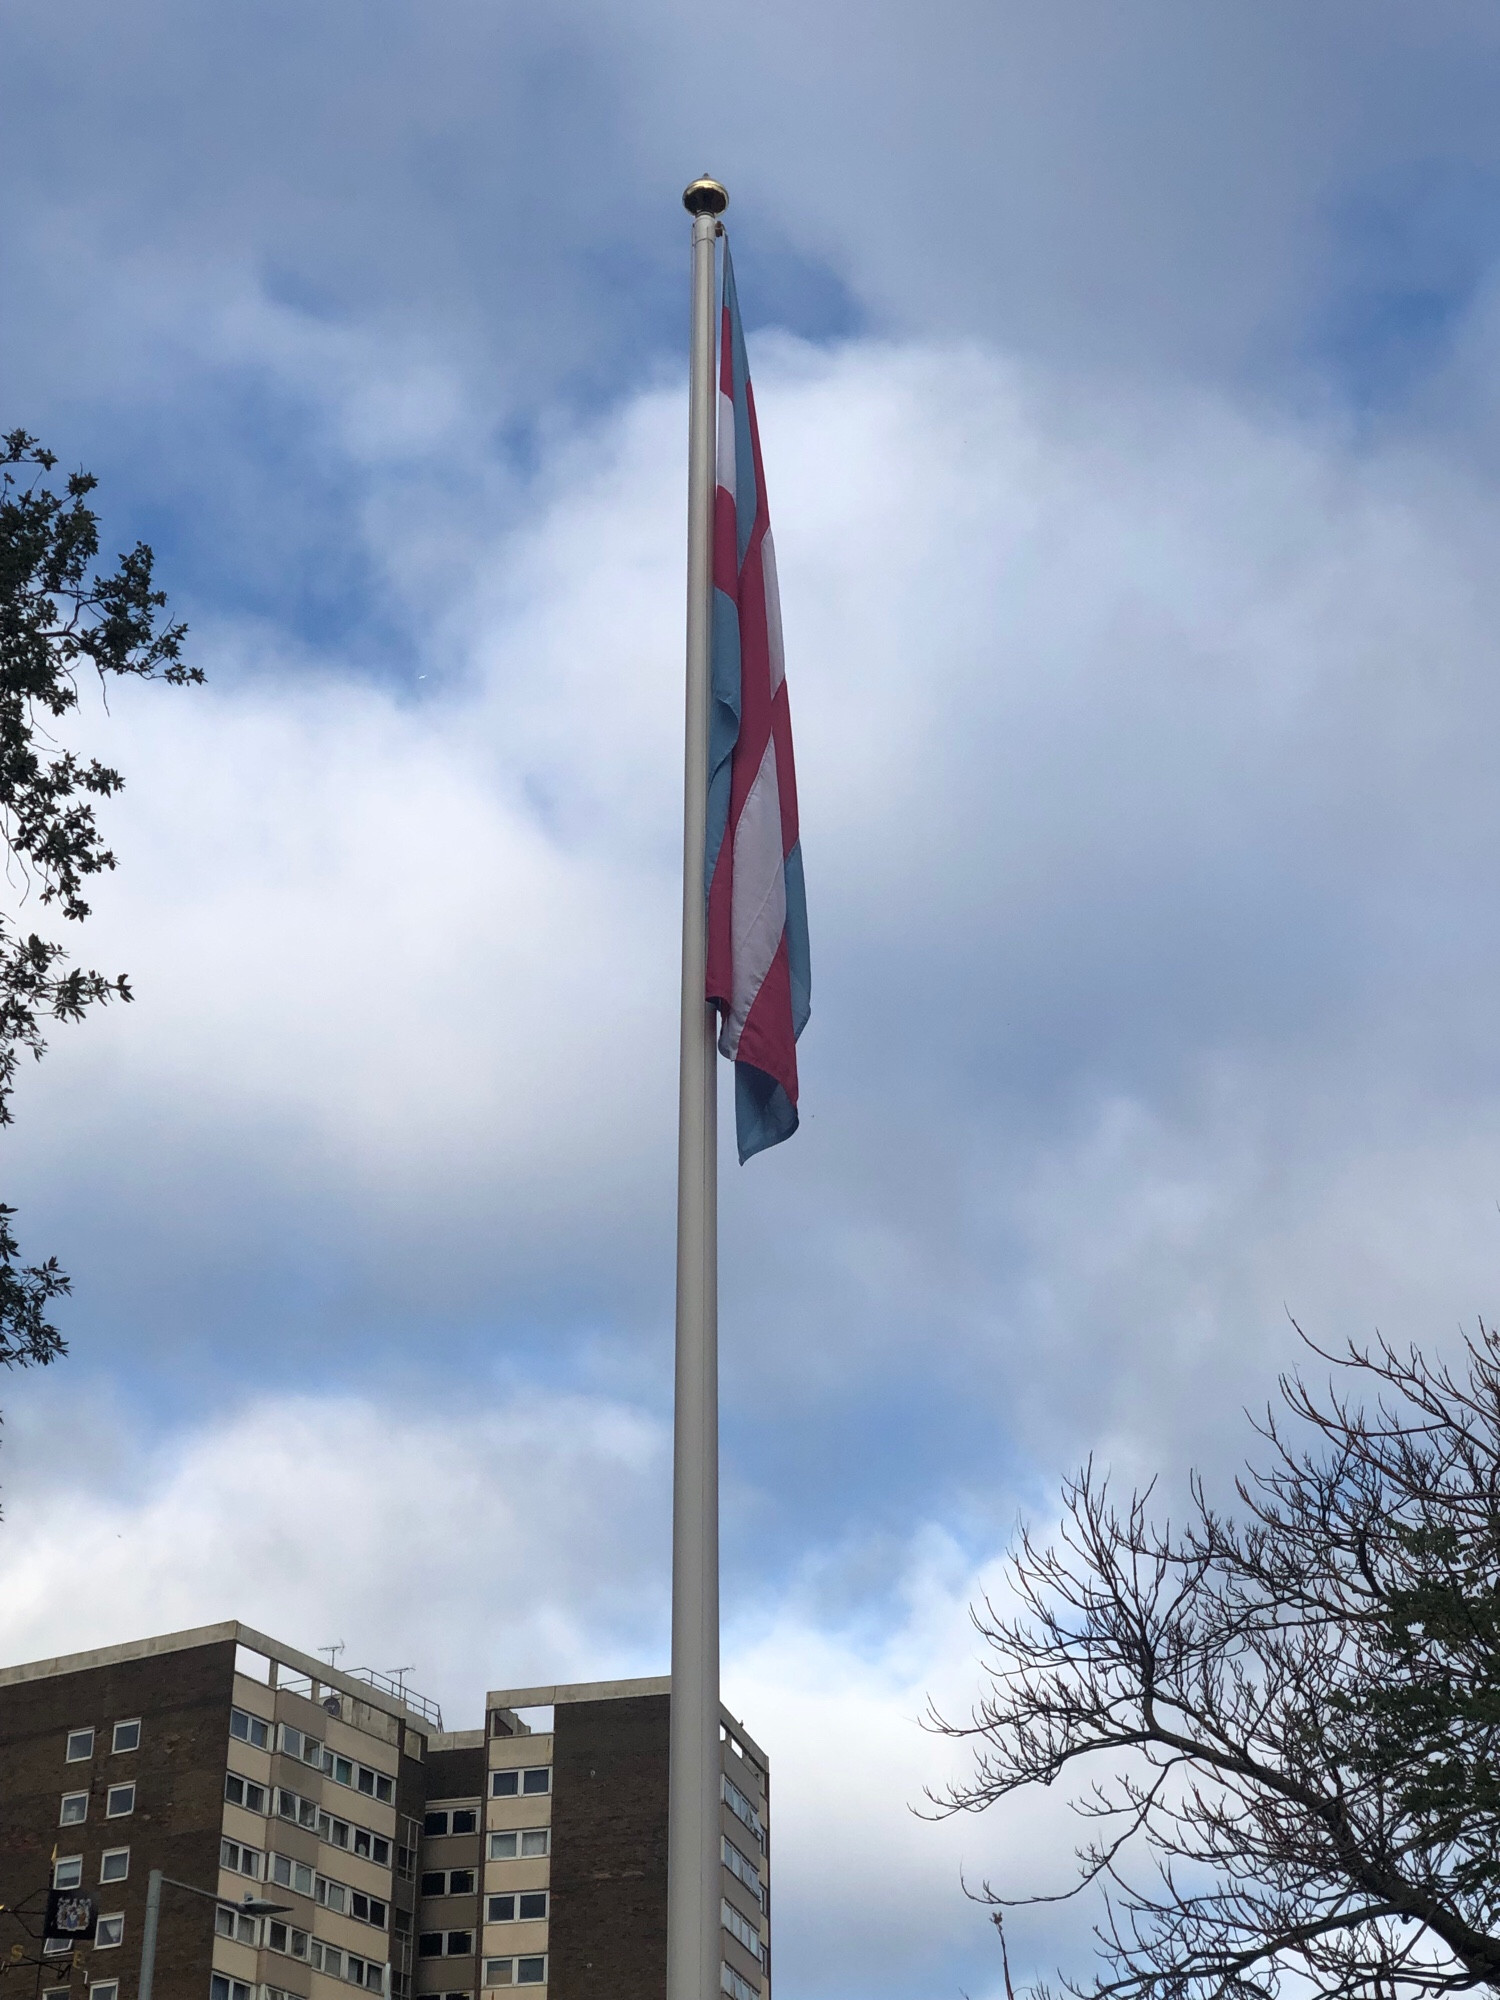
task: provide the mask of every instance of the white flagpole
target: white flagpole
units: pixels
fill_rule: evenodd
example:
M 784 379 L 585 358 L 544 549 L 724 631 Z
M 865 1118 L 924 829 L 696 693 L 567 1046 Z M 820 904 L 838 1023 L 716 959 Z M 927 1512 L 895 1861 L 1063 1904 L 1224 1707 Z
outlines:
M 716 236 L 728 193 L 705 177 L 685 190 L 684 205 L 692 216 L 691 334 L 684 863 L 677 1243 L 668 1885 L 667 2000 L 716 2000 L 720 1985 L 720 1832 L 718 1508 L 716 1062 L 714 1017 L 705 1000 L 706 942 L 705 868 L 717 382 L 715 378 Z

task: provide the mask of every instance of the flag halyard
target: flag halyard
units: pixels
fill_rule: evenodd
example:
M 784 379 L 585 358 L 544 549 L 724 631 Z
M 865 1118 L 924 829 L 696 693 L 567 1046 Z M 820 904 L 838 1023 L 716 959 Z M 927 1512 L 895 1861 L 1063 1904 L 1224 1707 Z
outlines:
M 712 685 L 707 820 L 707 999 L 719 1009 L 719 1051 L 735 1063 L 737 1143 L 740 1161 L 791 1136 L 798 1126 L 797 1042 L 810 1012 L 810 965 L 790 718 L 785 681 L 778 584 L 753 396 L 728 242 L 724 243 L 713 577 Z

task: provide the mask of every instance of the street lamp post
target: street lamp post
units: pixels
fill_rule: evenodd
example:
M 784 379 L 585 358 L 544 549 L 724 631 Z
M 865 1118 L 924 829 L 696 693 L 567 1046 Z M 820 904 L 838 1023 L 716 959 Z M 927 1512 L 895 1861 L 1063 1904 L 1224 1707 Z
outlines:
M 151 1869 L 149 1876 L 142 1939 L 141 1967 L 138 1988 L 138 2000 L 152 2000 L 157 1937 L 162 1892 L 163 1886 L 171 1886 L 218 1904 L 226 1901 L 219 1894 L 166 1877 L 161 1869 Z M 290 1910 L 292 1906 L 275 1904 L 246 1893 L 240 1905 L 225 1904 L 251 1916 L 261 1916 Z

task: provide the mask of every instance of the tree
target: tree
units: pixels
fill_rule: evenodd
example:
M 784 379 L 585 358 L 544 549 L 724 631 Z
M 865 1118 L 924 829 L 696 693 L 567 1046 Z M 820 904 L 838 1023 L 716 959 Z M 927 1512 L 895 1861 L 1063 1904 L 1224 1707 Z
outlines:
M 0 828 L 10 857 L 9 880 L 69 922 L 82 922 L 90 912 L 82 893 L 87 878 L 117 865 L 96 823 L 93 801 L 122 789 L 119 772 L 58 745 L 49 728 L 78 707 L 77 669 L 90 664 L 105 684 L 111 674 L 186 684 L 204 677 L 180 657 L 185 626 L 161 621 L 166 595 L 153 587 L 153 551 L 140 543 L 107 575 L 91 573 L 99 548 L 98 521 L 87 500 L 98 482 L 83 471 L 69 476 L 61 496 L 42 483 L 58 461 L 19 429 L 0 439 Z M 67 952 L 0 910 L 0 1126 L 12 1123 L 11 1101 L 23 1052 L 38 1060 L 45 1051 L 44 1021 L 78 1021 L 89 1007 L 132 997 L 127 978 L 66 966 Z M 47 1365 L 66 1349 L 47 1311 L 71 1284 L 55 1258 L 24 1265 L 13 1227 L 15 1209 L 0 1202 L 0 1362 L 7 1366 Z
M 1186 1526 L 1156 1525 L 1149 1487 L 1118 1508 L 1092 1463 L 1065 1485 L 1061 1535 L 1045 1548 L 1023 1531 L 1009 1559 L 1019 1614 L 977 1606 L 989 1685 L 968 1723 L 933 1725 L 976 1746 L 974 1777 L 933 1801 L 942 1812 L 981 1811 L 1032 1787 L 1066 1783 L 1087 1826 L 1076 1879 L 1061 1895 L 983 1893 L 996 1910 L 1097 1892 L 1094 1971 L 1062 1980 L 1071 1994 L 1190 2000 L 1296 1991 L 1379 2000 L 1500 1987 L 1500 1337 L 1483 1325 L 1453 1366 L 1385 1344 L 1320 1357 L 1338 1371 L 1322 1395 L 1296 1375 L 1280 1380 L 1282 1407 L 1256 1426 L 1267 1462 L 1239 1479 L 1237 1516 L 1217 1512 L 1196 1476 Z

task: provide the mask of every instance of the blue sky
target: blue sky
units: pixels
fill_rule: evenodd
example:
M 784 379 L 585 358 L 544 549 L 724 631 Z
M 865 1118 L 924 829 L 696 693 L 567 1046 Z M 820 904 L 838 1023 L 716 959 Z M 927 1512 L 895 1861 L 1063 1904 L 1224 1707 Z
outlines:
M 462 1718 L 489 1684 L 660 1670 L 665 1656 L 684 429 L 685 180 L 707 168 L 727 180 L 784 589 L 815 960 L 801 1135 L 723 1182 L 726 1693 L 778 1761 L 778 1985 L 789 2000 L 997 1991 L 991 1936 L 959 1878 L 1058 1879 L 1068 1834 L 1054 1807 L 934 1829 L 907 1811 L 950 1754 L 915 1727 L 927 1693 L 961 1710 L 979 1681 L 963 1619 L 1021 1512 L 1045 1523 L 1061 1473 L 1091 1449 L 1128 1476 L 1231 1466 L 1302 1321 L 1321 1335 L 1439 1339 L 1492 1305 L 1500 1194 L 1497 642 L 1500 21 L 1478 4 L 780 6 L 401 4 L 17 4 L 0 27 L 4 415 L 99 474 L 107 544 L 151 539 L 209 688 L 129 691 L 78 728 L 128 774 L 108 826 L 120 858 L 77 953 L 134 975 L 138 1005 L 63 1032 L 20 1090 L 6 1178 L 26 1242 L 74 1273 L 65 1365 L 5 1384 L 0 1613 L 7 1659 L 230 1615 L 415 1676 Z M 1028 1966 L 1077 1948 L 1066 1913 L 1016 1930 Z M 91 1587 L 56 1591 L 62 1550 Z

